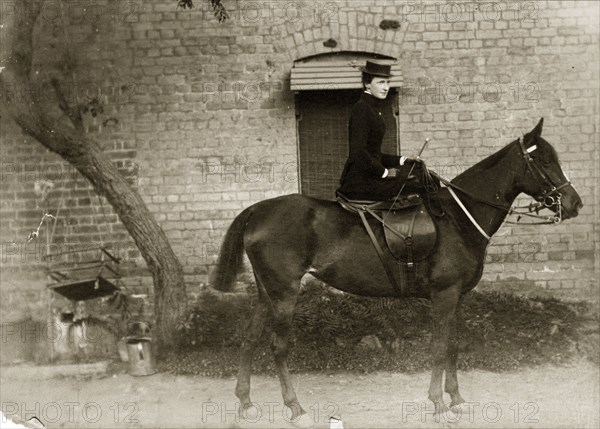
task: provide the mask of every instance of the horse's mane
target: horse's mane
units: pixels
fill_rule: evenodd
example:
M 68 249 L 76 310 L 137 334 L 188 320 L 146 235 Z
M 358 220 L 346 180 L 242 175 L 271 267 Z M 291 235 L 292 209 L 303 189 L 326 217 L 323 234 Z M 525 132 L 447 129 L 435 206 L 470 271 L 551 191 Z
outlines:
M 510 149 L 515 142 L 513 142 L 508 144 L 504 147 L 498 151 L 480 161 L 463 172 L 450 181 L 453 182 L 459 180 L 465 176 L 469 176 L 484 170 L 487 170 L 494 167 L 503 159 L 506 154 Z

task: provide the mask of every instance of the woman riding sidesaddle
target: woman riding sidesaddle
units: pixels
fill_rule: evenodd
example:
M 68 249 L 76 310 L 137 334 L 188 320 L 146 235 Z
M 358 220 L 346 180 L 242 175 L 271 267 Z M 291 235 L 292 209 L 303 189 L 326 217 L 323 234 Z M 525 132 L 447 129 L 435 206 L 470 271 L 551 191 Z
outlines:
M 355 200 L 385 200 L 394 199 L 402 188 L 402 193 L 423 191 L 424 187 L 416 178 L 422 176 L 423 170 L 421 160 L 406 157 L 382 153 L 381 148 L 386 129 L 382 115 L 389 89 L 389 80 L 391 76 L 391 66 L 368 60 L 365 67 L 360 67 L 364 92 L 352 108 L 349 121 L 349 156 L 346 162 L 340 180 L 340 187 L 336 192 L 347 198 Z

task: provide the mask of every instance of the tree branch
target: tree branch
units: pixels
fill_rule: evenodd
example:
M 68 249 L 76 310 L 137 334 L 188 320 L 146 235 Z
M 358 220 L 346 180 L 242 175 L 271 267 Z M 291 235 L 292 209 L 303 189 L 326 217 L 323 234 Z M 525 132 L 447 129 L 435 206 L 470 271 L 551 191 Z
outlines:
M 33 29 L 43 7 L 43 3 L 37 2 L 30 0 L 23 0 L 14 3 L 15 11 L 14 15 L 12 19 L 3 20 L 2 35 L 2 43 L 0 43 L 0 66 L 7 68 L 12 67 L 17 74 L 29 79 L 32 64 L 33 36 Z
M 81 113 L 78 106 L 70 107 L 66 99 L 64 92 L 58 79 L 52 77 L 51 83 L 56 93 L 61 111 L 71 120 L 76 129 L 83 131 L 83 125 Z

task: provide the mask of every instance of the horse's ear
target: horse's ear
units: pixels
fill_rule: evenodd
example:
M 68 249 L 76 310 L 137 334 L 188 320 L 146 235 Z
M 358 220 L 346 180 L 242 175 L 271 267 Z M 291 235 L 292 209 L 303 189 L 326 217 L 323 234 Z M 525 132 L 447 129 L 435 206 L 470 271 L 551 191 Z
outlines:
M 542 117 L 534 129 L 530 132 L 525 135 L 525 142 L 527 142 L 533 139 L 533 140 L 537 140 L 541 135 L 543 126 L 543 117 Z

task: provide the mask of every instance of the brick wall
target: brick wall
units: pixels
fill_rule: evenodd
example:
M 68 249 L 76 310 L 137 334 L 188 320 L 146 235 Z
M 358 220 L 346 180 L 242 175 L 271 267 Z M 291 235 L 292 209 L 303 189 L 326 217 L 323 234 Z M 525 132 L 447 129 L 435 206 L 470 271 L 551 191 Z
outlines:
M 369 52 L 399 58 L 406 84 L 401 94 L 401 141 L 403 153 L 413 156 L 427 136 L 432 139 L 425 155 L 429 165 L 449 179 L 531 128 L 544 116 L 544 135 L 558 150 L 565 169 L 586 204 L 578 218 L 557 226 L 502 228 L 492 240 L 482 286 L 589 299 L 597 294 L 598 252 L 598 6 L 595 1 L 567 2 L 552 1 L 472 3 L 464 2 L 345 1 L 276 3 L 223 1 L 232 16 L 228 23 L 218 24 L 207 5 L 198 0 L 194 11 L 177 11 L 172 0 L 133 1 L 103 1 L 95 12 L 76 6 L 59 13 L 46 9 L 36 39 L 36 66 L 39 94 L 53 109 L 52 92 L 40 83 L 55 73 L 67 73 L 72 100 L 97 97 L 104 109 L 96 116 L 86 113 L 86 126 L 138 189 L 166 233 L 183 264 L 190 292 L 197 292 L 207 279 L 227 226 L 242 209 L 262 199 L 298 191 L 295 103 L 289 88 L 289 72 L 294 60 L 313 55 L 347 51 Z M 59 245 L 110 242 L 125 259 L 126 284 L 137 294 L 151 294 L 151 282 L 135 247 L 108 205 L 102 210 L 88 184 L 62 161 L 25 135 L 2 113 L 1 122 L 1 160 L 2 315 L 7 320 L 44 311 L 46 298 L 41 258 L 46 231 L 29 247 L 24 244 L 30 231 L 38 225 L 43 208 L 33 190 L 36 179 L 52 179 L 56 188 L 48 198 L 49 209 L 56 210 L 61 193 L 63 197 L 54 239 Z M 378 26 L 383 19 L 398 20 L 400 28 L 383 30 Z M 3 99 L 18 93 L 19 88 L 3 88 Z

